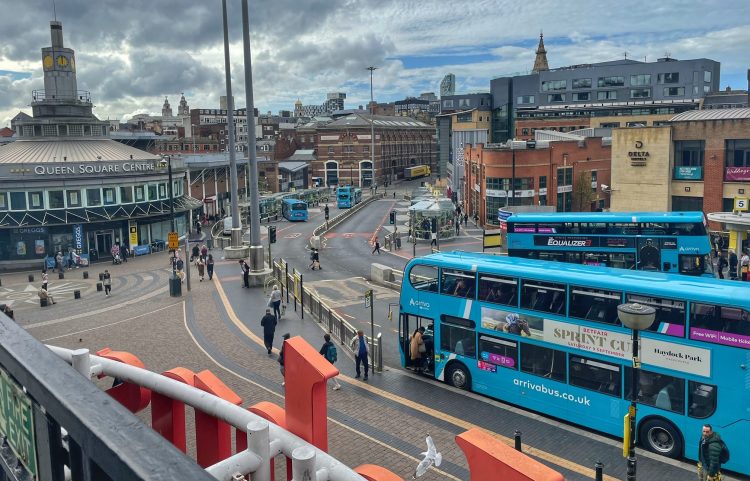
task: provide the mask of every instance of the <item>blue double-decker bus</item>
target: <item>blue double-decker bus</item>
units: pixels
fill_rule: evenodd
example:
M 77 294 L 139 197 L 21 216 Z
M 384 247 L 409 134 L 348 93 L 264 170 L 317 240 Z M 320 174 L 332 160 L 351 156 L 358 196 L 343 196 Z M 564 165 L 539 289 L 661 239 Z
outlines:
M 282 216 L 290 221 L 308 221 L 308 208 L 307 203 L 301 200 L 292 198 L 287 198 L 282 200 Z
M 703 212 L 614 212 L 546 213 L 516 213 L 500 221 L 507 229 L 507 244 L 509 256 L 631 269 L 673 272 L 697 276 L 704 275 L 713 277 L 712 266 L 710 259 L 711 246 Z
M 623 416 L 628 412 L 632 389 L 632 332 L 619 323 L 617 305 L 636 302 L 656 309 L 655 323 L 642 334 L 640 358 L 642 364 L 638 389 L 637 440 L 643 447 L 666 456 L 696 459 L 702 424 L 711 423 L 734 452 L 726 469 L 750 474 L 750 443 L 746 443 L 750 427 L 750 391 L 747 387 L 750 352 L 750 297 L 742 286 L 713 279 L 665 273 L 637 271 L 470 253 L 437 253 L 412 260 L 406 265 L 400 298 L 399 341 L 403 367 L 424 369 L 440 381 L 612 435 L 623 435 Z M 409 353 L 410 336 L 421 326 L 425 327 L 426 361 L 412 362 Z
M 338 208 L 350 208 L 357 204 L 361 202 L 362 198 L 362 194 L 361 189 L 351 186 L 346 186 L 342 187 L 337 187 L 337 204 Z

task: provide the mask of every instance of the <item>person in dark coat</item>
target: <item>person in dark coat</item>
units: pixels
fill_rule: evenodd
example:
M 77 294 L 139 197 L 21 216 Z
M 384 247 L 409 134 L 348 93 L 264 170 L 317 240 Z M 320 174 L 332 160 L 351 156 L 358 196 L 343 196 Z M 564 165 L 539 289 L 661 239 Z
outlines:
M 277 321 L 275 316 L 271 312 L 270 308 L 267 308 L 265 314 L 261 320 L 261 326 L 263 327 L 264 339 L 264 344 L 267 350 L 269 357 L 272 352 L 273 343 Z
M 719 434 L 714 432 L 710 424 L 704 424 L 702 428 L 702 435 L 699 444 L 699 455 L 698 472 L 700 481 L 718 481 L 720 478 L 720 460 L 723 443 Z
M 282 337 L 282 345 L 279 356 L 278 361 L 280 365 L 280 370 L 282 377 L 284 381 L 282 381 L 282 386 L 286 385 L 285 384 L 285 367 L 284 365 L 285 361 L 284 357 L 285 355 L 285 341 L 289 339 L 291 334 L 285 333 Z
M 729 278 L 735 280 L 738 278 L 737 270 L 738 264 L 738 258 L 734 250 L 729 250 L 729 260 L 728 258 L 729 266 Z

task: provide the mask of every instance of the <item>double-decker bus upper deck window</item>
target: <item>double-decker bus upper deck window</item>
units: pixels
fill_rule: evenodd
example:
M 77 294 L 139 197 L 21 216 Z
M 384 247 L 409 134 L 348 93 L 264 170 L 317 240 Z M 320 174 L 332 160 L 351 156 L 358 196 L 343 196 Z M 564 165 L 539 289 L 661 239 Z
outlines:
M 440 334 L 440 346 L 442 350 L 452 352 L 467 357 L 476 358 L 476 344 L 475 323 L 471 320 L 448 315 L 441 315 Z
M 540 260 L 550 261 L 557 262 L 566 262 L 566 252 L 558 251 L 538 251 L 536 258 Z
M 518 280 L 513 278 L 509 278 L 484 274 L 479 274 L 479 300 L 505 305 L 514 306 L 518 305 L 517 295 L 518 291 Z
M 522 233 L 536 233 L 536 225 L 532 223 L 520 223 L 514 222 L 509 224 L 509 232 Z
M 626 299 L 627 302 L 634 302 L 653 307 L 656 311 L 655 320 L 647 330 L 677 337 L 684 337 L 685 333 L 686 313 L 684 301 L 631 294 L 627 294 Z
M 518 369 L 518 343 L 513 341 L 508 340 L 482 334 L 479 337 L 479 348 L 480 358 L 484 361 L 499 366 L 516 370 Z
M 738 347 L 750 348 L 750 314 L 743 309 L 696 303 L 692 303 L 690 310 L 690 338 L 693 339 L 722 344 L 726 344 Z M 721 333 L 738 334 L 738 338 L 734 341 L 725 338 Z
M 671 235 L 670 224 L 664 223 L 656 223 L 649 222 L 645 223 L 640 223 L 640 235 Z
M 474 298 L 475 292 L 475 273 L 470 271 L 465 271 L 442 268 L 441 293 L 466 298 Z
M 582 287 L 577 287 L 571 286 L 570 297 L 570 317 L 608 324 L 616 324 L 618 321 L 618 314 L 617 307 L 621 302 L 622 296 L 620 292 Z
M 707 418 L 713 414 L 716 410 L 717 390 L 717 386 L 692 381 L 688 381 L 688 416 L 701 419 Z
M 566 294 L 565 285 L 531 280 L 523 280 L 521 300 L 521 307 L 538 311 L 564 315 L 566 312 Z
M 564 382 L 566 381 L 566 356 L 564 352 L 536 345 L 523 343 L 521 346 L 521 370 L 527 373 L 554 380 Z
M 697 236 L 706 236 L 707 234 L 705 227 L 701 222 L 697 223 L 678 223 L 670 224 L 671 231 L 670 235 Z
M 418 290 L 422 290 L 434 292 L 438 292 L 438 268 L 434 266 L 419 264 L 412 266 L 409 272 L 409 281 L 413 288 Z
M 614 222 L 610 223 L 607 223 L 607 233 L 611 235 L 634 235 L 638 234 L 638 228 L 637 224 L 629 223 L 621 223 Z
M 652 406 L 674 412 L 684 414 L 685 381 L 681 378 L 653 372 L 651 371 L 640 369 L 639 374 L 639 379 L 638 402 L 643 404 Z M 632 368 L 629 366 L 625 366 L 625 395 L 626 399 L 632 399 L 631 389 L 632 379 Z
M 593 359 L 571 355 L 569 369 L 569 383 L 572 385 L 614 396 L 621 397 L 621 379 L 620 366 L 615 364 Z
M 579 230 L 579 234 L 596 235 L 600 235 L 607 234 L 608 229 L 606 223 L 596 222 L 591 222 L 587 223 L 580 223 Z

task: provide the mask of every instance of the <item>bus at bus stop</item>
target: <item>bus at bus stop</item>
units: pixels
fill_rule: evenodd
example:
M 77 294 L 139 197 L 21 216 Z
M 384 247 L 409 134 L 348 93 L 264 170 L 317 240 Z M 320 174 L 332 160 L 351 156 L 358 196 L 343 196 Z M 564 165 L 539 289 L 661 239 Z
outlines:
M 457 252 L 434 254 L 410 260 L 405 269 L 400 298 L 399 341 L 403 367 L 421 370 L 455 387 L 480 393 L 521 407 L 616 436 L 623 436 L 623 420 L 631 399 L 632 331 L 622 326 L 618 318 L 617 305 L 636 302 L 656 309 L 655 322 L 641 335 L 641 365 L 638 393 L 637 441 L 646 449 L 670 457 L 696 459 L 702 424 L 711 423 L 733 451 L 726 469 L 750 475 L 750 426 L 747 364 L 750 357 L 750 297 L 742 285 L 715 279 L 657 272 L 647 272 L 469 253 Z M 424 327 L 425 361 L 416 366 L 409 356 L 410 338 L 418 327 Z

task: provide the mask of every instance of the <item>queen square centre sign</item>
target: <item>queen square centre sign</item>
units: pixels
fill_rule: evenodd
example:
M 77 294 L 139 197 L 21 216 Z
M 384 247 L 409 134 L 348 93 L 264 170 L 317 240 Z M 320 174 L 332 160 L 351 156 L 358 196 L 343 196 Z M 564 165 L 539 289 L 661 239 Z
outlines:
M 0 434 L 6 436 L 8 444 L 17 457 L 30 473 L 32 478 L 36 480 L 37 466 L 36 447 L 34 433 L 34 425 L 32 403 L 23 390 L 4 370 L 0 369 Z

